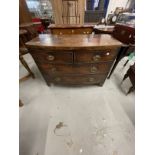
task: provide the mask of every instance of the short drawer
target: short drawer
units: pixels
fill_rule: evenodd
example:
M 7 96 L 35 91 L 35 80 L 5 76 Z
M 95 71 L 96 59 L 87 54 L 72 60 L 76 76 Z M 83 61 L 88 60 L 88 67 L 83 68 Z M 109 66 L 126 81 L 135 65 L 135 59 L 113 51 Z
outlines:
M 58 84 L 68 84 L 75 85 L 90 84 L 97 84 L 104 81 L 106 78 L 106 76 L 104 75 L 86 75 L 84 76 L 55 76 L 51 77 L 51 82 Z
M 73 64 L 75 65 L 71 65 L 63 64 L 65 65 L 57 64 L 58 65 L 52 64 L 40 64 L 40 67 L 48 74 L 98 74 L 107 73 L 109 70 L 111 66 L 112 62 L 106 62 L 106 63 L 90 64 L 85 64 L 79 65 Z
M 62 64 L 60 63 L 64 64 L 67 63 L 65 64 L 69 64 L 73 63 L 73 53 L 71 52 L 49 52 L 41 53 L 37 52 L 39 53 L 34 52 L 36 53 L 31 53 L 33 57 L 35 60 L 36 61 L 46 63 L 50 63 L 55 64 L 59 63 Z
M 107 61 L 113 61 L 115 58 L 117 54 L 118 50 L 116 49 L 106 49 L 108 50 L 101 51 L 85 52 L 86 51 L 81 52 L 83 51 L 79 52 L 75 52 L 74 56 L 75 54 L 74 59 L 75 63 L 95 63 Z
M 82 29 L 78 28 L 80 29 L 75 29 L 74 35 L 75 34 L 91 34 L 93 32 L 93 28 L 80 28 Z

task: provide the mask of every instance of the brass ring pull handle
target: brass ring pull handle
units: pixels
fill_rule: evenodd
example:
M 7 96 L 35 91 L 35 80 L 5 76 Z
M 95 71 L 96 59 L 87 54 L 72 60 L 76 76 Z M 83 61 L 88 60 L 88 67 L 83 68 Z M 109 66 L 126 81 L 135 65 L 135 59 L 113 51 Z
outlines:
M 52 68 L 51 69 L 52 72 L 56 72 L 56 68 L 54 67 Z
M 121 35 L 124 35 L 125 34 L 125 30 L 122 30 L 121 33 Z
M 56 83 L 57 82 L 61 81 L 61 79 L 62 78 L 58 77 L 56 78 L 55 79 Z
M 94 66 L 90 68 L 92 69 L 91 70 L 90 69 L 91 73 L 95 73 L 99 70 Z
M 47 59 L 51 61 L 52 61 L 56 58 L 52 55 L 48 55 Z
M 94 82 L 96 80 L 94 78 L 90 77 L 89 80 L 89 82 Z
M 106 54 L 107 56 L 111 54 L 109 53 L 108 51 Z
M 93 56 L 93 58 L 94 61 L 98 61 L 102 58 L 101 57 L 100 55 L 97 55 Z

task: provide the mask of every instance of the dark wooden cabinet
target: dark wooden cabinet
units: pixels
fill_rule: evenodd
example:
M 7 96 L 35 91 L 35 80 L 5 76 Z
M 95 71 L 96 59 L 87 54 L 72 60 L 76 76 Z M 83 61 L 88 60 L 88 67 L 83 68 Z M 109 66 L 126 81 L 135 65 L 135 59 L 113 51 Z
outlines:
M 103 85 L 104 82 L 113 62 L 115 59 L 118 51 L 122 43 L 115 39 L 109 35 L 64 35 L 60 36 L 56 35 L 40 35 L 40 36 L 30 41 L 26 45 L 34 59 L 44 78 L 47 84 L 50 85 L 50 83 L 60 84 L 81 85 L 96 84 Z
M 135 44 L 135 27 L 126 25 L 124 24 L 116 24 L 112 35 L 113 35 L 113 37 L 117 39 L 123 43 L 128 44 Z

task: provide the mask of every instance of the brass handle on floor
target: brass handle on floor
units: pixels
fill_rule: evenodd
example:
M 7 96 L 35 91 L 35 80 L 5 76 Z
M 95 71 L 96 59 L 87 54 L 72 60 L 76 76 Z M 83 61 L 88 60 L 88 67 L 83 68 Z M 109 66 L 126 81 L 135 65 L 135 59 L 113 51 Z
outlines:
M 90 69 L 91 73 L 95 73 L 99 70 L 94 66 L 90 68 L 92 69 L 91 70 Z
M 60 77 L 56 77 L 55 80 L 57 82 L 61 81 L 61 78 Z
M 89 80 L 89 82 L 94 82 L 96 80 L 94 78 L 90 77 Z
M 52 61 L 56 58 L 52 55 L 48 55 L 47 59 L 51 61 Z
M 94 61 L 98 61 L 102 58 L 101 57 L 100 55 L 97 55 L 93 56 L 93 58 Z

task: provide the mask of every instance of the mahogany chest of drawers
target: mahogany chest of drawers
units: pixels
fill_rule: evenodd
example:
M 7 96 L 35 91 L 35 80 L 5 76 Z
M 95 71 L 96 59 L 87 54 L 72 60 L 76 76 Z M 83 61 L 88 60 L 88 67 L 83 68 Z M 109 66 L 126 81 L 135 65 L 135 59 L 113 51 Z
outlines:
M 122 43 L 115 39 L 110 35 L 57 35 L 43 34 L 38 37 L 25 44 L 34 59 L 44 78 L 48 86 L 52 83 L 59 84 L 76 85 L 80 85 L 97 84 L 102 86 L 105 80 L 113 62 L 115 59 L 118 51 Z

